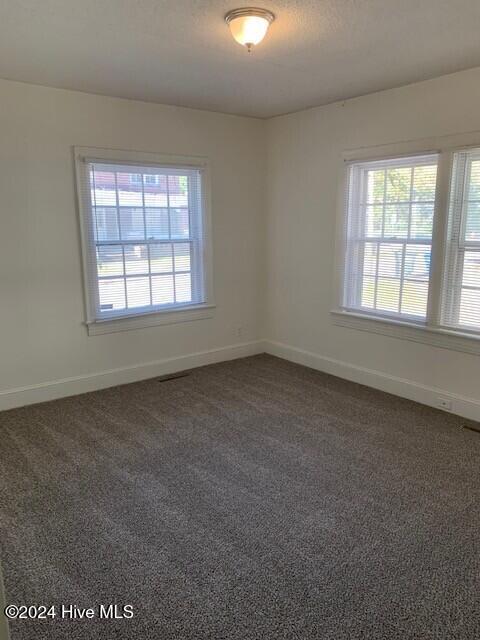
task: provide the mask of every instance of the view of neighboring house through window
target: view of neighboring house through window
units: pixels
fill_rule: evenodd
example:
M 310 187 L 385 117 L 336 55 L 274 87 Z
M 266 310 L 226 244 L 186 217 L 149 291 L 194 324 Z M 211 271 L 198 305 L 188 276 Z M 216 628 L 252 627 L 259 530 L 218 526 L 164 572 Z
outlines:
M 85 164 L 88 193 L 86 206 L 88 210 L 87 233 L 90 242 L 88 266 L 91 294 L 92 320 L 111 319 L 133 314 L 183 307 L 205 302 L 204 271 L 202 173 L 200 169 L 185 167 L 137 166 L 92 161 Z

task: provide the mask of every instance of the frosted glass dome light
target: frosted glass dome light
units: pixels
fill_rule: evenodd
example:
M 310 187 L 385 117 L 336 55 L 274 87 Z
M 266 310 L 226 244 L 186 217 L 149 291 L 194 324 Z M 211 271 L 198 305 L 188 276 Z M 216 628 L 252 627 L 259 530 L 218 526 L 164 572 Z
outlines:
M 237 42 L 246 47 L 249 53 L 253 46 L 259 44 L 265 36 L 270 25 L 275 19 L 274 14 L 268 10 L 256 8 L 241 8 L 230 11 L 226 14 L 225 19 L 230 28 L 232 35 Z

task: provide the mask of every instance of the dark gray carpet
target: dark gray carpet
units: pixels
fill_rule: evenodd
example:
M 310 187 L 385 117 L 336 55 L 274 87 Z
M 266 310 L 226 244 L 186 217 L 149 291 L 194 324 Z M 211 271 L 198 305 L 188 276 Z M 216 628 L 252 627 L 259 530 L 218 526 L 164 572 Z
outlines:
M 462 419 L 268 356 L 259 356 L 193 370 L 188 377 L 165 382 L 152 380 L 0 414 L 1 542 L 7 600 L 14 603 L 74 604 L 83 607 L 107 603 L 134 605 L 133 620 L 18 622 L 12 625 L 12 640 L 99 638 L 153 640 L 410 639 L 474 640 L 480 637 L 480 435 L 461 429 Z

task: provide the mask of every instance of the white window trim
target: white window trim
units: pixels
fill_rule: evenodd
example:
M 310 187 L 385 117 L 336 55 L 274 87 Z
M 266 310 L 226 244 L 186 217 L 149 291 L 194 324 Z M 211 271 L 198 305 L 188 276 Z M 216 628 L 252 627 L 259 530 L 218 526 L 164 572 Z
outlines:
M 333 323 L 337 326 L 374 333 L 405 340 L 432 345 L 438 347 L 477 355 L 480 354 L 480 336 L 442 328 L 425 325 L 417 325 L 395 319 L 375 317 L 353 312 L 340 310 L 332 310 Z
M 207 158 L 195 156 L 185 156 L 169 155 L 147 152 L 73 146 L 77 191 L 77 201 L 80 231 L 83 269 L 85 316 L 84 323 L 90 336 L 181 322 L 205 319 L 213 317 L 215 306 L 213 292 L 213 265 L 212 244 L 210 166 Z M 203 246 L 204 254 L 202 262 L 204 283 L 205 301 L 200 304 L 189 304 L 135 314 L 129 314 L 121 317 L 97 319 L 93 305 L 94 295 L 97 286 L 89 269 L 90 253 L 92 248 L 89 236 L 89 218 L 91 214 L 88 210 L 80 192 L 85 179 L 85 159 L 103 162 L 122 162 L 126 164 L 153 165 L 196 168 L 202 171 L 202 184 L 204 241 Z
M 87 325 L 89 335 L 99 335 L 156 326 L 173 324 L 190 321 L 208 319 L 213 317 L 214 313 L 215 305 L 206 303 L 197 305 L 186 305 L 185 308 L 174 308 L 157 312 L 148 312 L 143 314 L 131 315 L 125 317 L 94 322 Z
M 335 245 L 335 261 L 333 290 L 334 294 L 331 316 L 334 324 L 338 326 L 370 332 L 432 345 L 443 348 L 480 355 L 480 333 L 442 326 L 439 319 L 445 245 L 442 239 L 446 237 L 448 220 L 448 205 L 453 153 L 464 149 L 480 147 L 480 131 L 470 132 L 387 144 L 344 151 L 340 158 L 337 206 L 337 219 Z M 402 318 L 391 317 L 346 310 L 342 307 L 344 284 L 347 220 L 345 212 L 345 198 L 348 182 L 349 165 L 353 163 L 432 154 L 439 154 L 437 174 L 437 186 L 432 243 L 431 274 L 427 316 L 429 320 L 425 323 L 406 320 Z

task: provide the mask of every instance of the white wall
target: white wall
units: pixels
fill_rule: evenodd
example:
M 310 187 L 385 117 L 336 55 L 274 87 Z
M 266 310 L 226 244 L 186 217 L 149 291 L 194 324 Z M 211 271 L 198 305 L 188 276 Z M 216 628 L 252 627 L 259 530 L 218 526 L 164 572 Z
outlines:
M 480 68 L 404 87 L 273 119 L 268 122 L 268 271 L 267 280 L 268 302 L 267 336 L 274 343 L 268 347 L 271 351 L 347 377 L 434 404 L 438 390 L 463 398 L 453 398 L 454 410 L 480 419 L 480 359 L 472 355 L 345 328 L 334 326 L 329 312 L 333 304 L 333 272 L 339 160 L 343 151 L 356 148 L 476 130 L 480 129 Z
M 0 256 L 0 408 L 161 373 L 162 367 L 141 368 L 145 363 L 257 340 L 263 332 L 264 217 L 265 123 L 258 120 L 53 89 L 0 80 L 0 183 L 1 207 Z M 106 147 L 173 154 L 207 156 L 211 161 L 213 237 L 216 311 L 211 319 L 98 336 L 88 337 L 84 324 L 84 307 L 72 153 L 72 145 Z M 249 352 L 249 348 L 214 352 L 213 360 Z M 98 378 L 96 373 L 139 365 L 139 369 Z M 168 364 L 167 370 L 205 361 L 197 358 Z M 62 386 L 42 387 L 45 383 L 69 378 Z M 34 386 L 19 394 L 14 389 Z
M 434 405 L 439 392 L 454 397 L 454 410 L 480 419 L 480 357 L 472 355 L 335 326 L 331 317 L 335 227 L 339 159 L 343 150 L 480 129 L 480 68 L 405 87 L 265 121 L 65 91 L 0 80 L 0 182 L 1 204 L 0 262 L 0 409 L 132 380 L 211 361 L 256 352 L 266 344 L 269 351 L 347 377 Z M 104 147 L 210 157 L 212 172 L 213 233 L 216 312 L 212 319 L 90 337 L 85 330 L 79 241 L 71 145 Z

